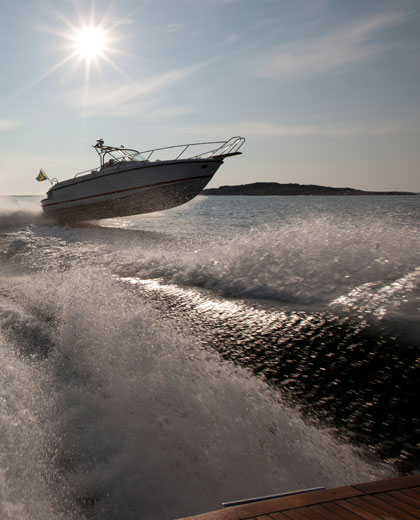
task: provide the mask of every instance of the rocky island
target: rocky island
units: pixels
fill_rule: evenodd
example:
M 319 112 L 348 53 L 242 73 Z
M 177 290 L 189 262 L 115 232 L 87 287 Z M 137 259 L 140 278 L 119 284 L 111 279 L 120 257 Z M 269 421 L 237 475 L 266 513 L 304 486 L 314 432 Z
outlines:
M 257 183 L 227 186 L 222 186 L 218 188 L 211 188 L 203 190 L 202 195 L 231 195 L 254 196 L 264 196 L 275 195 L 282 196 L 305 195 L 417 195 L 416 193 L 395 191 L 367 191 L 350 188 L 349 187 L 341 188 L 328 187 L 316 185 L 303 185 L 296 183 L 288 183 L 284 184 L 273 182 L 255 182 Z

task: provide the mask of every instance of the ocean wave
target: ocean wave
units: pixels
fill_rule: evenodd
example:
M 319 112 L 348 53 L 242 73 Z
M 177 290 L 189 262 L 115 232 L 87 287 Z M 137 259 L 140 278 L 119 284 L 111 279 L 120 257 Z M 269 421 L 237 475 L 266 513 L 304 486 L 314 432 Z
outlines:
M 405 276 L 420 266 L 420 233 L 416 227 L 376 219 L 348 220 L 326 216 L 306 217 L 254 227 L 246 231 L 235 228 L 228 239 L 225 232 L 217 239 L 213 236 L 192 236 L 188 238 L 174 235 L 135 229 L 104 228 L 97 225 L 86 225 L 78 227 L 60 226 L 46 220 L 39 211 L 17 210 L 0 212 L 0 228 L 11 233 L 2 249 L 9 262 L 18 261 L 34 266 L 47 261 L 51 269 L 65 265 L 104 265 L 119 275 L 145 278 L 161 278 L 166 282 L 208 289 L 229 297 L 266 299 L 295 304 L 327 304 L 366 284 L 371 284 L 371 288 L 385 286 Z
M 279 226 L 268 226 L 240 234 L 223 243 L 213 242 L 185 252 L 176 247 L 155 248 L 140 252 L 134 261 L 128 258 L 125 250 L 125 258 L 112 257 L 111 262 L 122 276 L 134 276 L 146 278 L 161 278 L 175 283 L 206 288 L 230 297 L 245 297 L 269 299 L 286 302 L 308 304 L 320 302 L 327 303 L 361 285 L 368 283 L 391 283 L 420 265 L 420 236 L 418 230 L 411 228 L 391 227 L 378 222 L 344 224 L 327 218 L 299 221 Z
M 254 298 L 301 305 L 321 304 L 326 305 L 348 295 L 362 287 L 385 294 L 381 289 L 403 278 L 420 267 L 420 233 L 416 227 L 375 220 L 361 221 L 346 221 L 329 217 L 304 218 L 251 228 L 245 232 L 236 229 L 228 239 L 225 234 L 218 239 L 206 236 L 179 237 L 175 235 L 134 229 L 104 228 L 94 224 L 78 227 L 60 226 L 42 221 L 42 216 L 36 213 L 19 213 L 19 218 L 13 221 L 15 213 L 7 213 L 0 225 L 11 226 L 9 234 L 3 236 L 2 254 L 9 265 L 18 263 L 24 268 L 39 269 L 47 265 L 50 270 L 60 270 L 75 266 L 104 266 L 120 277 L 134 277 L 142 279 L 162 279 L 164 283 L 208 289 L 221 295 L 234 298 Z
M 33 363 L 29 362 L 30 358 L 23 358 L 13 349 L 13 345 L 0 333 L 0 423 L 1 439 L 0 462 L 0 517 L 9 520 L 48 520 L 77 518 L 69 511 L 64 515 L 62 504 L 66 502 L 65 486 L 59 473 L 54 466 L 53 432 L 54 426 L 45 422 L 54 404 L 53 396 L 45 391 L 47 387 L 45 374 Z M 7 329 L 7 325 L 1 320 L 1 329 Z
M 171 324 L 162 322 L 158 311 L 112 276 L 107 269 L 78 268 L 61 272 L 41 273 L 1 279 L 2 309 L 9 303 L 13 313 L 25 328 L 33 320 L 33 333 L 40 343 L 44 340 L 49 345 L 40 358 L 21 345 L 26 341 L 31 344 L 30 336 L 15 335 L 8 313 L 0 314 L 1 326 L 8 338 L 2 344 L 2 390 L 8 403 L 1 416 L 11 443 L 3 454 L 6 466 L 18 471 L 21 459 L 27 464 L 26 477 L 8 481 L 7 501 L 16 496 L 16 507 L 20 507 L 31 479 L 30 491 L 39 494 L 40 513 L 30 518 L 61 518 L 55 514 L 56 503 L 66 512 L 79 512 L 89 518 L 138 518 L 151 519 L 186 515 L 217 508 L 221 500 L 317 485 L 330 485 L 391 475 L 392 469 L 364 462 L 356 450 L 335 440 L 328 432 L 304 424 L 298 413 L 290 409 L 264 385 L 230 364 L 221 362 L 217 356 L 201 350 L 184 334 L 176 334 Z M 44 322 L 45 334 L 39 334 L 39 322 Z M 45 480 L 32 477 L 40 470 Z M 15 427 L 18 435 L 13 445 Z M 16 419 L 13 410 L 20 410 Z
M 0 210 L 0 230 L 4 231 L 8 229 L 14 229 L 30 224 L 38 224 L 44 221 L 43 215 L 38 211 L 17 210 L 13 211 Z
M 17 197 L 0 197 L 1 206 L 0 211 L 0 230 L 5 230 L 9 228 L 17 228 L 29 224 L 36 224 L 43 221 L 38 197 L 19 198 Z

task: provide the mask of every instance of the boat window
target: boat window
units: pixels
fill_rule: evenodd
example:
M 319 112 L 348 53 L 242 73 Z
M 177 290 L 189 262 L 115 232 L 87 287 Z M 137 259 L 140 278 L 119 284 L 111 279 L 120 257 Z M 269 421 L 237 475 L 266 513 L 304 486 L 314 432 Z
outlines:
M 142 161 L 142 162 L 146 161 L 146 159 L 142 154 L 138 153 L 134 155 L 131 158 L 132 161 Z
M 125 162 L 140 161 L 142 162 L 146 160 L 140 153 L 136 153 L 136 151 L 120 150 L 113 150 L 108 152 L 103 155 L 103 167 L 110 166 L 117 163 Z

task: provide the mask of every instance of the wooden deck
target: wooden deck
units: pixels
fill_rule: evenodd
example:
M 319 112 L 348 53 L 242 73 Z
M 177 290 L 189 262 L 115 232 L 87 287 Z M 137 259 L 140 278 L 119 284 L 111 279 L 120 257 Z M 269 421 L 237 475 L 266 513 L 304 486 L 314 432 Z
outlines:
M 311 492 L 267 500 L 228 508 L 187 518 L 189 520 L 342 520 L 413 520 L 420 519 L 420 475 L 414 475 L 395 479 L 373 482 Z

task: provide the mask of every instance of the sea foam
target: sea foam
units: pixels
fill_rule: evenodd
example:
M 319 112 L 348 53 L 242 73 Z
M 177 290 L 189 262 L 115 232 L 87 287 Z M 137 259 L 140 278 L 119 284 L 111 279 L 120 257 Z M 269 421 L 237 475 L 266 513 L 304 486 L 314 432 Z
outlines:
M 35 273 L 25 276 L 2 279 L 3 308 L 8 301 L 15 306 L 15 317 L 24 327 L 32 318 L 35 323 L 44 320 L 45 330 L 42 334 L 37 326 L 25 337 L 11 333 L 2 343 L 3 390 L 9 407 L 3 410 L 1 418 L 10 440 L 4 453 L 4 467 L 19 473 L 20 461 L 26 460 L 26 475 L 9 481 L 5 499 L 20 511 L 29 511 L 33 500 L 39 500 L 30 518 L 58 518 L 58 513 L 93 518 L 171 518 L 218 508 L 221 501 L 318 485 L 332 485 L 392 475 L 392 470 L 364 462 L 356 450 L 335 440 L 328 432 L 306 424 L 262 383 L 243 371 L 198 348 L 191 339 L 174 331 L 170 323 L 161 322 L 158 312 L 116 279 L 105 269 L 80 268 L 54 273 Z M 38 355 L 30 349 L 44 341 L 48 344 Z M 26 486 L 38 471 L 45 477 Z M 9 518 L 26 518 L 24 513 Z M 21 410 L 16 419 L 13 410 Z

